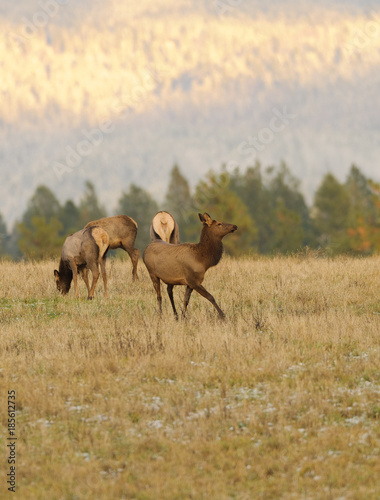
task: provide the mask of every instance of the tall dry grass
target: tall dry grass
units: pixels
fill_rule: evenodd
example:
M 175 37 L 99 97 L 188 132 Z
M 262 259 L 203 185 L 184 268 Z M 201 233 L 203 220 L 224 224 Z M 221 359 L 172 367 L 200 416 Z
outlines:
M 380 417 L 380 258 L 330 260 L 308 255 L 289 258 L 224 260 L 208 272 L 204 283 L 225 312 L 228 320 L 220 322 L 212 305 L 194 292 L 186 320 L 175 321 L 164 289 L 164 314 L 159 318 L 153 287 L 142 263 L 139 268 L 140 282 L 132 284 L 130 262 L 108 261 L 110 299 L 105 302 L 100 281 L 93 302 L 87 301 L 84 283 L 80 282 L 81 300 L 75 301 L 72 290 L 65 299 L 56 293 L 53 272 L 56 262 L 0 264 L 0 366 L 2 438 L 6 438 L 6 391 L 17 391 L 17 499 L 183 499 L 250 499 L 254 498 L 277 499 L 380 499 L 379 421 Z M 5 452 L 1 461 L 1 497 L 5 499 L 7 466 Z M 176 301 L 182 300 L 184 288 L 175 287 Z

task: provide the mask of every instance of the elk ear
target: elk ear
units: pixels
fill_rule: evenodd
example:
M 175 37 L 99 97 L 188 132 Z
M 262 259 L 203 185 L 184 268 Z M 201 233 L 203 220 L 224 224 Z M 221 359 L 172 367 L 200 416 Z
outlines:
M 208 224 L 206 225 L 211 226 L 212 222 L 212 220 L 208 213 L 204 213 L 203 215 L 199 213 L 199 218 L 203 224 Z
M 213 221 L 212 220 L 209 214 L 208 213 L 204 213 L 203 216 L 204 222 L 209 226 L 211 226 Z
M 56 282 L 57 281 L 59 281 L 59 272 L 56 270 L 54 270 L 54 274 Z

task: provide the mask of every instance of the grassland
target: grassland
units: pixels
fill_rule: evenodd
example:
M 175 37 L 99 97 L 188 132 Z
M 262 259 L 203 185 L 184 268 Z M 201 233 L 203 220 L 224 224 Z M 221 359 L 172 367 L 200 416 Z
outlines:
M 139 283 L 132 284 L 130 262 L 115 260 L 107 262 L 110 297 L 106 302 L 100 281 L 93 302 L 87 301 L 84 283 L 80 282 L 81 299 L 58 296 L 52 274 L 57 262 L 25 263 L 0 262 L 0 374 L 3 457 L 0 462 L 0 498 L 8 498 L 6 480 L 7 390 L 16 390 L 17 484 L 15 499 L 259 499 L 380 499 L 380 257 L 323 259 L 314 254 L 285 258 L 235 260 L 226 258 L 206 275 L 205 283 L 225 312 L 228 320 L 221 322 L 211 304 L 193 293 L 186 320 L 174 321 L 166 293 L 162 318 L 158 318 L 154 289 L 141 263 Z M 174 295 L 180 301 L 185 289 L 177 287 Z

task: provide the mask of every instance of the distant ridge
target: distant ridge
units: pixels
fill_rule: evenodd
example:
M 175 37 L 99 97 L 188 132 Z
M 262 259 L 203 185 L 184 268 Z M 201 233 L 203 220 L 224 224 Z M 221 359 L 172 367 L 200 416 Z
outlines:
M 378 179 L 380 117 L 377 111 L 380 56 L 380 13 L 373 9 L 374 2 L 324 2 L 316 6 L 308 2 L 272 2 L 268 8 L 257 2 L 234 2 L 235 8 L 221 12 L 213 2 L 204 2 L 195 9 L 189 1 L 142 1 L 131 7 L 107 1 L 107 16 L 101 1 L 54 2 L 21 1 L 16 4 L 7 0 L 0 5 L 1 42 L 0 159 L 0 211 L 10 225 L 22 213 L 37 184 L 46 184 L 63 198 L 80 196 L 85 179 L 91 178 L 108 206 L 115 207 L 120 192 L 132 182 L 142 185 L 158 197 L 167 183 L 167 175 L 176 160 L 193 185 L 208 168 L 219 169 L 222 163 L 244 166 L 258 159 L 265 165 L 285 160 L 294 174 L 300 178 L 309 201 L 323 173 L 331 171 L 343 179 L 353 161 L 367 174 Z M 294 117 L 273 127 L 276 110 Z

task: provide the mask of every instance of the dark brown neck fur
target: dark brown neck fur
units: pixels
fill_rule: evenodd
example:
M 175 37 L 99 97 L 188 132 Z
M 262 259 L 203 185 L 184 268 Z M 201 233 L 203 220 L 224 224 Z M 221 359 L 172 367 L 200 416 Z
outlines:
M 197 246 L 198 253 L 201 259 L 205 264 L 207 269 L 218 264 L 222 256 L 223 252 L 223 245 L 221 239 L 213 234 L 210 229 L 206 226 L 204 226 L 201 232 L 200 241 Z

